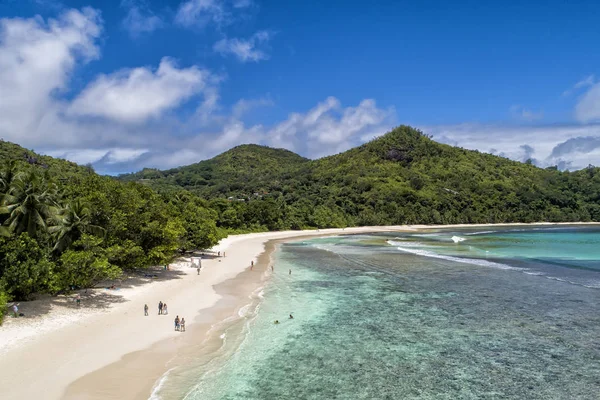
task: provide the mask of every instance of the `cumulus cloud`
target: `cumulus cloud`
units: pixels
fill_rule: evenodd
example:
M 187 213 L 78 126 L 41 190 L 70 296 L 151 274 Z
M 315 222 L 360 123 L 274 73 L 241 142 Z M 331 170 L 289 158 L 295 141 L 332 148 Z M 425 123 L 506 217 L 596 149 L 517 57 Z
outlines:
M 534 161 L 535 164 L 536 160 L 532 157 L 535 152 L 535 150 L 532 146 L 528 145 L 521 145 L 520 148 L 523 152 L 523 156 L 521 160 L 519 161 L 526 161 L 530 160 Z
M 394 108 L 384 109 L 378 108 L 374 100 L 370 99 L 363 100 L 355 107 L 342 108 L 339 100 L 334 97 L 330 97 L 304 114 L 298 113 L 293 113 L 284 121 L 267 131 L 266 140 L 269 145 L 296 150 L 310 157 L 317 157 L 342 151 L 386 132 L 392 127 L 395 121 L 395 112 Z
M 65 132 L 62 138 L 51 137 L 43 128 L 57 123 L 58 115 L 64 104 L 59 95 L 67 89 L 70 75 L 78 62 L 84 63 L 99 57 L 100 52 L 95 42 L 102 30 L 100 13 L 89 7 L 82 10 L 71 10 L 64 13 L 57 19 L 49 19 L 46 23 L 39 17 L 30 19 L 6 18 L 0 20 L 0 136 L 27 145 L 51 140 L 68 139 Z
M 378 108 L 373 100 L 365 100 L 354 106 L 343 107 L 338 99 L 331 97 L 303 113 L 292 113 L 284 121 L 267 126 L 245 124 L 244 119 L 250 110 L 273 105 L 269 98 L 242 99 L 221 114 L 219 87 L 222 78 L 196 66 L 178 67 L 170 58 L 163 58 L 156 68 L 140 67 L 99 75 L 71 100 L 61 95 L 70 90 L 71 73 L 76 67 L 101 56 L 97 43 L 102 31 L 102 23 L 98 11 L 88 9 L 67 11 L 57 19 L 0 19 L 0 137 L 51 155 L 69 159 L 82 164 L 92 163 L 101 172 L 124 172 L 146 166 L 164 168 L 187 164 L 211 157 L 236 145 L 244 143 L 259 143 L 293 149 L 307 156 L 314 157 L 343 150 L 363 141 L 365 137 L 382 133 L 392 126 L 393 110 Z M 195 101 L 196 112 L 187 117 L 169 112 L 191 100 Z
M 258 31 L 248 39 L 233 38 L 229 39 L 225 38 L 218 41 L 214 44 L 213 49 L 216 52 L 222 55 L 232 55 L 242 62 L 259 62 L 257 61 L 268 59 L 268 56 L 265 51 L 259 48 L 268 42 L 272 35 L 269 31 Z
M 591 136 L 581 137 L 577 137 L 571 138 L 563 142 L 556 145 L 553 149 L 551 155 L 552 158 L 559 158 L 570 155 L 574 153 L 580 153 L 587 154 L 592 152 L 598 148 L 600 148 L 600 137 L 595 137 Z
M 180 4 L 175 18 L 175 22 L 180 25 L 185 27 L 204 26 L 210 23 L 213 23 L 219 26 L 229 23 L 231 18 L 230 12 L 227 11 L 225 2 L 222 0 L 188 0 Z
M 557 165 L 562 168 L 577 169 L 584 168 L 589 164 L 600 165 L 600 146 L 594 147 L 596 143 L 600 143 L 600 125 L 575 125 L 516 126 L 473 124 L 462 124 L 447 126 L 425 126 L 420 128 L 425 132 L 432 135 L 434 139 L 440 142 L 499 155 L 518 161 L 525 161 L 535 153 L 535 164 L 544 167 Z
M 108 149 L 83 149 L 66 151 L 56 150 L 51 150 L 47 152 L 48 155 L 69 160 L 82 165 L 96 163 L 102 161 L 107 164 L 127 163 L 135 160 L 148 151 L 147 149 L 110 148 Z
M 211 75 L 208 71 L 202 70 L 195 66 L 179 69 L 170 58 L 163 58 L 155 72 L 145 67 L 119 71 L 110 75 L 102 75 L 86 87 L 83 91 L 73 102 L 69 109 L 69 114 L 76 115 L 103 117 L 126 123 L 136 123 L 143 122 L 152 117 L 158 117 L 165 111 L 176 107 L 192 96 L 200 93 L 210 85 Z
M 373 99 L 365 99 L 356 104 L 346 105 L 332 96 L 303 111 L 289 114 L 284 120 L 267 125 L 249 124 L 245 120 L 251 109 L 274 105 L 270 98 L 242 99 L 230 107 L 220 105 L 220 77 L 197 66 L 179 67 L 170 58 L 163 58 L 156 67 L 140 67 L 104 74 L 95 78 L 78 94 L 69 93 L 71 76 L 75 68 L 100 57 L 98 42 L 102 32 L 102 21 L 98 11 L 87 8 L 80 10 L 68 10 L 56 19 L 0 19 L 0 137 L 37 150 L 85 164 L 92 163 L 101 172 L 124 172 L 147 167 L 168 168 L 200 161 L 242 143 L 256 143 L 286 148 L 312 158 L 336 153 L 360 144 L 386 132 L 396 124 L 396 111 L 392 108 L 379 107 Z M 594 98 L 600 98 L 595 80 L 587 78 L 577 87 L 584 92 L 577 106 L 587 124 L 524 126 L 521 121 L 530 117 L 521 106 L 518 110 L 521 125 L 495 125 L 471 124 L 420 127 L 439 141 L 472 149 L 492 152 L 520 161 L 535 158 L 536 165 L 576 169 L 592 164 L 600 165 L 600 125 L 594 122 L 599 116 Z M 190 113 L 185 116 L 172 112 L 185 103 L 190 104 Z
M 164 21 L 152 12 L 145 1 L 139 0 L 123 0 L 120 5 L 127 10 L 127 14 L 122 23 L 123 27 L 127 30 L 132 37 L 137 37 L 143 34 L 152 32 L 164 26 Z

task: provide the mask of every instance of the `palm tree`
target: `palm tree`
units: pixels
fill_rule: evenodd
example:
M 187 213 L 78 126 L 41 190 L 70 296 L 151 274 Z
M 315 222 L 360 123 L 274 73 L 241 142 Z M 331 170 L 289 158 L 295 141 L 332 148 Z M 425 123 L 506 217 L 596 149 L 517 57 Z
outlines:
M 18 235 L 26 231 L 32 238 L 36 236 L 40 229 L 46 229 L 46 220 L 52 213 L 55 206 L 54 200 L 56 193 L 54 185 L 50 184 L 45 177 L 42 178 L 32 171 L 28 173 L 21 173 L 17 174 L 13 181 L 9 190 L 5 193 L 0 210 L 0 214 L 8 214 L 8 218 L 4 224 L 13 233 Z
M 55 242 L 54 251 L 61 252 L 65 250 L 71 243 L 79 239 L 82 233 L 87 233 L 99 236 L 104 235 L 105 230 L 98 226 L 91 224 L 91 213 L 86 203 L 80 199 L 76 199 L 65 206 L 51 217 L 52 226 L 49 227 L 49 232 L 55 236 Z
M 17 164 L 16 160 L 11 160 L 4 163 L 3 168 L 0 172 L 0 206 L 4 205 L 3 204 L 4 198 L 10 190 L 18 174 L 17 168 Z

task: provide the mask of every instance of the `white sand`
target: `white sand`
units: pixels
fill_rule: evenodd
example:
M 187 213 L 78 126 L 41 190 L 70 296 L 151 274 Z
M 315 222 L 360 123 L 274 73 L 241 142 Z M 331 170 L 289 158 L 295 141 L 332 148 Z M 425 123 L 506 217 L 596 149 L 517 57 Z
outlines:
M 77 308 L 75 302 L 64 297 L 46 299 L 20 304 L 20 311 L 29 317 L 14 319 L 8 316 L 0 331 L 0 392 L 5 399 L 58 399 L 70 383 L 87 374 L 119 360 L 123 355 L 145 349 L 162 340 L 179 334 L 173 330 L 173 320 L 176 315 L 185 317 L 189 326 L 201 310 L 209 308 L 219 299 L 212 286 L 234 277 L 250 266 L 251 261 L 255 262 L 268 240 L 291 237 L 421 229 L 426 226 L 396 226 L 391 227 L 370 227 L 301 231 L 273 232 L 230 236 L 214 247 L 213 252 L 226 251 L 226 258 L 206 259 L 202 261 L 203 269 L 199 277 L 189 262 L 171 263 L 171 271 L 162 271 L 160 279 L 135 281 L 123 281 L 123 288 L 117 290 L 95 289 L 82 296 L 82 306 Z M 160 300 L 168 304 L 169 316 L 157 316 L 157 305 Z M 143 305 L 148 303 L 150 316 L 143 317 Z M 162 274 L 171 277 L 162 279 Z

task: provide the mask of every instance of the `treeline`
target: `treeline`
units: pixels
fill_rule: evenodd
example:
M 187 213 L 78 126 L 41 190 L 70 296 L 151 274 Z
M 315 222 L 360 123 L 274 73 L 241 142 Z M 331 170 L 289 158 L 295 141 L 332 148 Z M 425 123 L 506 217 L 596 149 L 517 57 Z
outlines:
M 401 126 L 383 136 L 363 145 L 340 154 L 316 160 L 308 160 L 284 150 L 252 145 L 239 146 L 210 160 L 168 171 L 148 170 L 122 176 L 122 180 L 142 182 L 163 192 L 184 188 L 211 201 L 211 207 L 218 211 L 217 225 L 234 229 L 247 229 L 257 226 L 273 229 L 297 229 L 305 227 L 336 227 L 362 225 L 488 223 L 552 221 L 556 222 L 583 221 L 600 221 L 600 175 L 597 168 L 591 167 L 575 172 L 563 172 L 553 168 L 544 169 L 500 157 L 441 144 L 432 140 L 421 132 L 408 126 Z M 268 159 L 268 169 L 254 166 L 262 158 Z
M 36 293 L 60 293 L 75 287 L 86 287 L 129 271 L 169 262 L 179 251 L 210 247 L 228 234 L 255 231 L 376 225 L 528 222 L 545 221 L 555 222 L 600 221 L 600 169 L 591 167 L 575 172 L 563 172 L 553 168 L 544 169 L 499 157 L 437 143 L 416 129 L 402 126 L 375 140 L 340 154 L 316 160 L 309 160 L 286 150 L 254 145 L 239 146 L 210 160 L 166 171 L 149 169 L 115 178 L 98 176 L 90 167 L 82 167 L 70 162 L 36 155 L 10 143 L 0 141 L 0 160 L 8 160 L 0 169 L 0 310 L 5 310 L 1 303 L 11 299 L 25 299 Z
M 63 161 L 29 155 L 6 160 L 0 168 L 0 315 L 6 310 L 5 303 L 11 300 L 25 300 L 37 293 L 57 294 L 74 288 L 89 287 L 103 280 L 117 278 L 124 272 L 169 263 L 177 252 L 189 249 L 206 248 L 215 244 L 227 233 L 218 231 L 216 224 L 217 213 L 209 208 L 206 201 L 187 192 L 171 195 L 161 195 L 148 187 L 134 183 L 124 183 L 95 174 L 92 170 Z M 15 154 L 24 154 L 22 149 Z

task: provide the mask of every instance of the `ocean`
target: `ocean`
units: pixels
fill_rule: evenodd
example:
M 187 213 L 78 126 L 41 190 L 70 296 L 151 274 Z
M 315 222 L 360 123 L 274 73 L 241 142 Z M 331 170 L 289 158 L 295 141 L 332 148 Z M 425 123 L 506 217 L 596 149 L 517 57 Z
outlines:
M 311 399 L 600 399 L 600 227 L 578 226 L 431 230 L 411 233 L 384 233 L 316 238 L 281 244 L 274 255 L 274 271 L 265 287 L 258 289 L 238 315 L 214 327 L 216 341 L 190 350 L 190 359 L 183 371 L 163 378 L 153 398 L 194 400 Z

